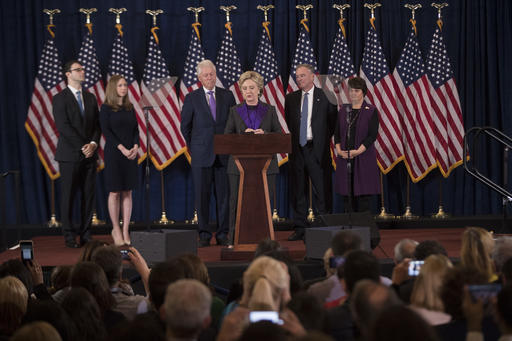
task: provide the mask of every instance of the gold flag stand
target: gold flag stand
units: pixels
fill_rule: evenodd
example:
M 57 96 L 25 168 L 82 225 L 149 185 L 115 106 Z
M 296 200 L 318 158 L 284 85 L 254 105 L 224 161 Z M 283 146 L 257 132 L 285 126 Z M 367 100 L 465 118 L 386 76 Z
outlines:
M 54 186 L 55 182 L 52 178 L 51 183 L 51 217 L 47 224 L 47 226 L 52 228 L 55 227 L 60 227 L 62 224 L 56 219 L 55 208 L 55 188 L 54 190 L 55 184 Z
M 166 217 L 165 204 L 165 199 L 164 182 L 163 171 L 164 170 L 160 171 L 161 179 L 161 212 L 161 217 L 159 221 L 157 223 L 160 225 L 167 225 L 174 224 L 174 220 L 170 220 Z
M 380 177 L 381 197 L 381 209 L 380 214 L 376 217 L 379 219 L 393 219 L 396 217 L 395 216 L 391 214 L 386 212 L 386 210 L 384 200 L 384 196 L 383 179 L 383 175 L 381 171 L 380 173 Z
M 401 218 L 407 220 L 411 220 L 418 219 L 418 216 L 412 214 L 411 208 L 410 205 L 410 180 L 407 176 L 407 180 L 406 199 L 406 209 L 405 213 L 401 216 Z
M 440 179 L 439 184 L 439 205 L 437 213 L 433 214 L 432 217 L 432 218 L 439 219 L 445 219 L 449 217 L 449 215 L 448 214 L 444 212 L 443 205 L 442 190 L 443 186 L 442 185 L 443 179 Z

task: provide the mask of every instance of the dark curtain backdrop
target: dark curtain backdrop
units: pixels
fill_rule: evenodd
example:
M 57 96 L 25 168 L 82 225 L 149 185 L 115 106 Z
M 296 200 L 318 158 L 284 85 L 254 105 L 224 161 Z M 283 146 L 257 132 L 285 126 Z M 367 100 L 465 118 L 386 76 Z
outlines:
M 77 9 L 95 7 L 99 10 L 92 17 L 95 43 L 102 71 L 105 76 L 115 32 L 113 14 L 108 13 L 109 7 L 125 7 L 129 11 L 122 15 L 126 43 L 139 80 L 142 74 L 152 18 L 144 13 L 146 9 L 162 9 L 166 12 L 158 17 L 160 45 L 172 75 L 181 76 L 191 33 L 192 14 L 185 9 L 190 6 L 204 6 L 207 10 L 200 15 L 203 48 L 207 58 L 215 60 L 224 32 L 225 15 L 218 6 L 234 4 L 239 8 L 231 14 L 234 38 L 244 71 L 253 67 L 261 31 L 263 15 L 255 6 L 273 3 L 277 7 L 270 12 L 271 34 L 283 80 L 286 84 L 294 51 L 302 12 L 295 9 L 295 5 L 311 3 L 315 6 L 309 13 L 311 38 L 321 73 L 326 73 L 333 41 L 338 28 L 339 12 L 332 7 L 334 0 L 288 1 L 214 0 L 210 1 L 128 0 L 81 1 L 33 0 L 1 0 L 0 5 L 0 66 L 0 171 L 21 170 L 22 222 L 41 223 L 49 220 L 51 183 L 38 158 L 33 143 L 24 127 L 41 51 L 48 34 L 45 27 L 49 19 L 41 12 L 45 8 L 60 8 L 61 14 L 55 16 L 56 42 L 62 62 L 76 58 L 85 32 L 83 15 Z M 512 88 L 510 84 L 512 73 L 512 2 L 508 0 L 448 0 L 449 6 L 443 10 L 445 38 L 461 100 L 465 129 L 475 126 L 489 125 L 512 135 Z M 501 212 L 502 199 L 466 174 L 460 166 L 441 183 L 445 210 L 453 215 L 496 214 Z M 382 0 L 383 6 L 376 10 L 376 25 L 391 69 L 395 67 L 410 29 L 410 11 L 403 7 L 404 1 Z M 191 217 L 193 210 L 193 192 L 189 166 L 184 157 L 180 157 L 163 171 L 168 218 L 182 221 Z M 350 0 L 351 8 L 346 12 L 348 43 L 356 69 L 360 66 L 369 16 L 361 0 Z M 438 210 L 440 173 L 435 170 L 423 180 L 411 186 L 411 205 L 414 214 L 427 215 Z M 384 177 L 386 208 L 396 214 L 403 213 L 407 180 L 405 169 L 401 164 Z M 437 11 L 430 6 L 431 0 L 421 0 L 422 7 L 417 14 L 418 39 L 425 58 L 435 27 Z M 480 170 L 501 184 L 503 180 L 503 151 L 500 146 L 490 143 L 481 148 L 485 152 L 479 163 Z M 281 216 L 290 216 L 287 179 L 288 165 L 283 165 L 278 181 L 277 204 Z M 158 219 L 161 211 L 160 188 L 160 173 L 151 166 L 151 219 Z M 14 179 L 9 174 L 6 178 L 7 222 L 15 222 Z M 134 191 L 134 207 L 132 220 L 138 221 L 144 218 L 142 167 L 140 173 L 140 189 Z M 97 188 L 97 208 L 100 218 L 107 219 L 106 196 L 100 171 Z M 56 199 L 58 208 L 60 180 L 56 180 Z M 339 198 L 335 197 L 335 212 L 342 209 Z

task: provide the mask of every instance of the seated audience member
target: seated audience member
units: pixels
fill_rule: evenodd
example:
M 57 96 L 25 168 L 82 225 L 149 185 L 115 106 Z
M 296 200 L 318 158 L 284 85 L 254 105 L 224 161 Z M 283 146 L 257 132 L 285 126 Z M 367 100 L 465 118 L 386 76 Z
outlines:
M 491 234 L 485 229 L 477 227 L 467 227 L 462 236 L 462 242 L 460 256 L 461 264 L 466 267 L 471 267 L 487 276 L 489 283 L 498 280 L 491 257 L 494 247 L 494 240 Z
M 308 292 L 317 298 L 320 302 L 325 303 L 333 301 L 337 301 L 346 296 L 346 293 L 341 286 L 339 278 L 335 273 L 335 269 L 343 262 L 343 258 L 345 254 L 351 251 L 361 249 L 362 243 L 360 236 L 348 230 L 341 230 L 335 234 L 331 241 L 331 247 L 335 263 L 333 266 L 329 266 L 334 273 L 322 281 L 312 285 L 308 288 Z
M 64 297 L 70 289 L 69 284 L 69 278 L 71 273 L 72 265 L 64 265 L 62 266 L 57 266 L 53 269 L 50 277 L 51 287 L 49 291 L 52 295 L 53 300 L 59 303 L 61 303 Z
M 63 341 L 73 341 L 77 339 L 76 329 L 73 321 L 66 312 L 59 304 L 52 300 L 33 300 L 29 302 L 26 314 L 23 321 L 24 324 L 39 321 L 45 321 L 54 327 L 60 335 Z
M 433 240 L 426 240 L 421 242 L 416 246 L 413 259 L 418 260 L 424 260 L 429 256 L 435 254 L 441 254 L 448 257 L 446 250 L 442 244 L 437 241 Z
M 8 276 L 13 276 L 19 279 L 25 286 L 29 296 L 33 293 L 33 283 L 32 276 L 28 268 L 24 265 L 20 259 L 11 259 L 6 261 L 0 265 L 0 278 Z
M 95 263 L 91 262 L 79 262 L 73 266 L 70 278 L 70 285 L 72 288 L 77 287 L 85 288 L 95 299 L 99 307 L 102 319 L 107 332 L 117 324 L 125 320 L 124 315 L 112 309 L 115 307 L 116 302 L 110 290 L 106 276 L 101 267 Z
M 496 272 L 498 275 L 502 275 L 502 270 L 503 266 L 508 260 L 512 258 L 512 237 L 508 236 L 501 236 L 496 239 L 494 247 L 492 254 L 492 258 L 494 263 Z
M 357 327 L 361 334 L 363 340 L 367 340 L 369 331 L 370 331 L 375 321 L 381 312 L 393 306 L 402 305 L 402 302 L 399 300 L 394 291 L 385 285 L 371 280 L 364 279 L 358 281 L 351 296 L 351 303 L 350 308 L 353 319 Z
M 331 268 L 331 260 L 330 260 L 333 255 L 332 248 L 328 247 L 330 248 L 326 249 L 324 253 L 322 258 L 323 264 L 323 269 L 325 273 L 325 277 L 319 277 L 307 280 L 304 281 L 304 290 L 308 291 L 310 287 L 314 284 L 321 282 L 330 277 L 336 274 L 336 268 Z
M 210 311 L 212 298 L 211 293 L 207 286 L 195 279 L 181 279 L 169 285 L 165 298 L 165 300 L 161 314 L 166 323 L 166 334 L 168 340 L 196 340 L 203 329 L 205 329 L 210 325 L 211 321 Z
M 466 328 L 466 322 L 463 310 L 463 301 L 465 292 L 464 287 L 467 285 L 479 285 L 488 283 L 488 279 L 486 275 L 472 268 L 463 267 L 461 264 L 448 269 L 444 277 L 441 292 L 441 297 L 445 312 L 453 318 L 449 323 L 435 326 L 441 340 L 451 341 L 456 340 L 465 340 L 467 331 Z M 492 316 L 486 314 L 482 321 L 482 329 L 486 340 L 497 340 L 499 336 L 499 332 L 497 327 L 493 320 Z
M 326 331 L 326 311 L 314 296 L 306 292 L 300 292 L 293 296 L 291 300 L 288 303 L 288 308 L 295 313 L 306 331 L 310 331 L 314 330 L 319 331 Z
M 394 250 L 394 263 L 397 264 L 401 263 L 404 259 L 408 258 L 412 259 L 414 257 L 414 253 L 418 243 L 417 241 L 410 239 L 402 239 L 395 245 Z
M 107 246 L 109 245 L 107 242 L 95 239 L 92 239 L 85 244 L 80 254 L 79 258 L 77 262 L 82 262 L 91 261 L 93 253 L 94 253 L 96 249 L 103 246 Z
M 368 341 L 435 341 L 439 340 L 434 329 L 423 319 L 413 311 L 404 306 L 393 306 L 383 311 L 375 321 L 371 329 Z
M 287 252 L 277 249 L 279 250 L 270 250 L 261 255 L 270 257 L 285 264 L 290 278 L 290 295 L 292 296 L 297 293 L 303 291 L 303 280 L 302 275 L 298 267 L 295 263 L 289 256 Z
M 350 310 L 351 300 L 351 295 L 357 282 L 361 280 L 366 279 L 379 283 L 380 279 L 379 273 L 380 273 L 379 263 L 374 255 L 362 250 L 356 250 L 347 254 L 343 266 L 343 274 L 342 285 L 345 292 L 349 295 L 342 305 L 332 308 L 328 313 L 328 327 L 330 331 L 330 335 L 336 340 L 354 340 L 359 336 L 359 332 L 353 322 L 353 318 Z
M 63 340 L 57 331 L 53 326 L 46 322 L 41 321 L 37 321 L 26 325 L 19 329 L 12 337 L 9 341 L 28 341 L 26 340 L 35 341 L 61 341 Z
M 106 336 L 106 331 L 102 319 L 99 306 L 94 298 L 86 289 L 78 287 L 70 289 L 64 297 L 61 305 L 73 321 L 76 328 L 76 334 L 77 340 L 86 341 L 103 340 Z
M 254 254 L 254 258 L 256 258 L 270 251 L 281 251 L 281 246 L 279 242 L 275 240 L 273 240 L 269 238 L 265 238 L 259 242 L 256 250 Z
M 431 325 L 436 325 L 448 323 L 452 317 L 444 312 L 444 306 L 441 297 L 441 289 L 444 276 L 448 269 L 452 267 L 450 260 L 446 256 L 440 255 L 432 255 L 426 258 L 418 276 L 415 280 L 411 296 L 411 303 L 410 308 L 417 313 Z
M 122 263 L 122 256 L 119 248 L 114 245 L 98 247 L 92 255 L 92 261 L 97 264 L 102 268 L 106 275 L 111 292 L 116 302 L 116 306 L 112 310 L 122 313 L 127 319 L 132 320 L 138 314 L 148 312 L 149 301 L 144 296 L 138 295 L 134 295 L 130 285 L 129 284 L 121 285 L 121 281 L 123 268 Z M 136 249 L 132 247 L 128 251 L 129 261 L 140 275 L 146 291 L 148 287 L 148 280 L 150 271 L 144 259 Z
M 25 285 L 17 278 L 13 276 L 6 276 L 0 280 L 0 340 L 5 339 L 5 340 L 13 334 L 20 326 L 27 309 L 28 295 Z

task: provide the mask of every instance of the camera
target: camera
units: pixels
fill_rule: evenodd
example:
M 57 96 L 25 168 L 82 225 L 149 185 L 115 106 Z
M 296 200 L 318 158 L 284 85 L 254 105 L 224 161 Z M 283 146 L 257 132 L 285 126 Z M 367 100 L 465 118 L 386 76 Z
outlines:
M 409 276 L 418 276 L 420 272 L 421 267 L 424 263 L 424 261 L 410 261 L 408 271 Z
M 283 320 L 279 318 L 278 312 L 276 311 L 251 311 L 249 317 L 250 322 L 253 323 L 261 321 L 269 321 L 273 323 L 281 325 L 283 324 Z
M 121 255 L 123 260 L 130 260 L 129 253 L 131 251 L 127 250 L 120 250 Z
M 20 240 L 21 259 L 23 263 L 30 262 L 33 260 L 33 242 L 30 240 L 22 240 L 21 242 Z
M 346 258 L 338 256 L 334 256 L 329 258 L 329 266 L 331 269 L 335 269 L 339 267 L 340 265 L 344 264 Z

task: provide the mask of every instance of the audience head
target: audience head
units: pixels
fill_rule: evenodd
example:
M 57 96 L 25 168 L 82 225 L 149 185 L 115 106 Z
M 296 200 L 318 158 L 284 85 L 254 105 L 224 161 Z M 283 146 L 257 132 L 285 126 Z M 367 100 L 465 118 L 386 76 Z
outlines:
M 13 276 L 7 276 L 0 279 L 0 303 L 12 303 L 16 305 L 21 310 L 24 315 L 27 311 L 28 297 L 28 293 L 24 284 L 17 278 Z
M 10 259 L 0 265 L 0 278 L 8 276 L 13 276 L 19 279 L 25 286 L 29 295 L 33 292 L 33 282 L 31 274 L 27 267 L 24 265 L 20 259 Z
M 103 241 L 95 239 L 92 239 L 84 245 L 81 252 L 79 257 L 78 262 L 90 261 L 92 260 L 92 256 L 95 250 L 100 247 L 109 245 L 109 244 Z
M 394 260 L 395 264 L 399 264 L 400 263 L 406 258 L 413 258 L 415 250 L 418 244 L 418 242 L 414 240 L 410 239 L 402 239 L 395 245 L 394 250 Z
M 106 334 L 100 309 L 95 299 L 86 289 L 79 287 L 74 287 L 68 292 L 64 298 L 61 305 L 62 307 L 73 321 L 76 328 L 77 334 L 83 341 L 103 340 Z
M 441 254 L 447 257 L 447 253 L 443 245 L 438 242 L 439 241 L 431 240 L 426 240 L 421 242 L 416 246 L 414 253 L 414 259 L 419 260 L 424 260 L 429 256 L 435 254 Z
M 208 270 L 204 262 L 197 255 L 191 254 L 186 254 L 178 257 L 182 259 L 189 263 L 193 272 L 193 278 L 208 286 L 210 285 L 210 280 Z
M 242 297 L 241 304 L 245 305 L 251 310 L 266 310 L 279 311 L 287 304 L 290 299 L 290 292 L 289 288 L 290 282 L 290 278 L 285 264 L 267 256 L 260 256 L 252 262 L 244 273 L 243 278 L 243 287 L 244 291 Z
M 356 284 L 359 280 L 365 279 L 372 280 L 379 283 L 380 277 L 380 267 L 377 258 L 372 254 L 366 251 L 360 250 L 349 252 L 342 267 L 344 275 L 343 275 L 345 286 L 347 293 L 351 294 Z
M 121 278 L 122 270 L 122 258 L 120 250 L 117 246 L 113 245 L 98 247 L 93 253 L 91 260 L 102 268 L 107 278 L 110 287 L 114 287 L 118 283 Z
M 502 288 L 502 290 L 497 294 L 496 313 L 497 321 L 501 330 L 503 334 L 507 333 L 508 335 L 512 330 L 512 285 L 507 285 Z
M 263 340 L 268 341 L 278 341 L 287 340 L 288 336 L 284 328 L 276 324 L 269 321 L 262 320 L 251 324 L 246 328 L 238 340 L 239 341 L 259 341 Z
M 275 240 L 273 240 L 269 238 L 265 238 L 258 243 L 257 248 L 254 254 L 254 258 L 256 258 L 270 251 L 277 251 L 281 250 L 281 246 L 279 242 Z
M 369 341 L 408 341 L 412 340 L 417 341 L 435 341 L 439 340 L 434 328 L 429 325 L 425 320 L 416 313 L 407 307 L 398 305 L 399 306 L 393 306 L 383 311 L 375 321 L 370 332 Z
M 0 302 L 0 335 L 6 336 L 10 336 L 21 326 L 24 315 L 24 313 L 18 305 L 14 303 L 10 302 Z
M 464 232 L 462 236 L 462 242 L 460 259 L 462 266 L 471 267 L 485 275 L 490 279 L 495 272 L 491 256 L 494 246 L 494 241 L 492 235 L 485 229 L 478 227 L 468 227 Z
M 452 267 L 452 264 L 447 257 L 439 254 L 440 255 L 432 255 L 426 258 L 418 276 L 415 280 L 411 297 L 411 304 L 431 310 L 436 311 L 445 311 L 441 297 L 441 291 L 443 283 L 443 279 L 448 269 Z
M 53 268 L 50 279 L 51 285 L 51 292 L 54 293 L 69 286 L 69 280 L 72 268 L 72 265 L 63 265 L 61 266 L 57 266 Z
M 24 341 L 28 340 L 33 341 L 61 341 L 63 340 L 57 331 L 53 326 L 46 322 L 42 321 L 39 321 L 31 323 L 25 325 L 16 332 L 9 340 L 12 341 Z
M 158 311 L 163 304 L 167 288 L 170 284 L 180 279 L 190 278 L 194 278 L 196 272 L 188 261 L 178 257 L 165 262 L 158 263 L 152 267 L 149 277 L 148 283 L 150 294 L 150 299 L 156 310 Z
M 73 268 L 71 273 L 70 282 L 70 287 L 81 287 L 86 289 L 95 299 L 100 309 L 102 317 L 106 311 L 111 309 L 115 305 L 115 301 L 113 297 L 105 274 L 101 267 L 95 263 L 91 262 L 78 262 Z
M 302 275 L 296 264 L 294 262 L 289 256 L 288 253 L 281 249 L 273 249 L 275 250 L 270 250 L 262 254 L 263 256 L 267 256 L 272 258 L 285 264 L 290 278 L 289 290 L 291 295 L 301 291 L 303 287 L 303 280 Z
M 503 236 L 496 239 L 494 249 L 492 253 L 492 258 L 493 258 L 497 274 L 502 272 L 502 268 L 506 261 L 512 258 L 512 237 L 508 236 Z
M 335 234 L 331 241 L 331 245 L 333 256 L 344 256 L 348 252 L 355 250 L 360 250 L 362 245 L 362 241 L 359 235 L 349 230 L 341 230 Z
M 24 323 L 43 321 L 47 322 L 53 326 L 58 332 L 64 341 L 73 341 L 77 339 L 75 331 L 76 329 L 73 321 L 62 307 L 54 301 L 50 300 L 32 300 L 29 304 L 24 320 Z
M 358 281 L 351 296 L 351 306 L 350 306 L 352 315 L 361 332 L 366 335 L 381 312 L 393 306 L 401 305 L 402 303 L 397 296 L 394 291 L 382 284 L 371 280 L 365 279 Z
M 169 285 L 166 293 L 163 312 L 167 327 L 167 333 L 173 337 L 178 338 L 194 338 L 198 336 L 202 329 L 207 328 L 211 321 L 210 313 L 212 298 L 211 292 L 206 285 L 194 279 L 181 279 Z
M 326 317 L 326 311 L 319 302 L 317 298 L 310 294 L 306 292 L 302 291 L 294 295 L 288 304 L 288 308 L 295 313 L 295 314 L 299 319 L 303 327 L 307 330 L 316 330 L 320 331 L 325 329 Z

